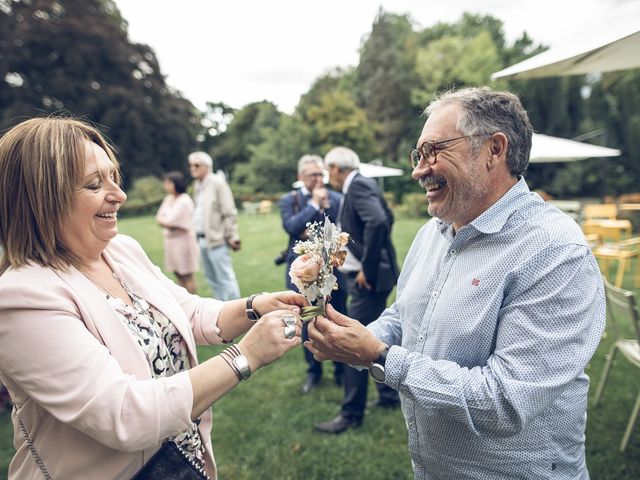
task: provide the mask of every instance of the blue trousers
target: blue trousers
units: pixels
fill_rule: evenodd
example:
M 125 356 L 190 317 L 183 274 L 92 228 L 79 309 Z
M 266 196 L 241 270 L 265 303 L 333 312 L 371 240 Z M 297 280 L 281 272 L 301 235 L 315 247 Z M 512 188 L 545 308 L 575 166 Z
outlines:
M 345 275 L 349 294 L 348 315 L 352 318 L 357 320 L 365 326 L 377 319 L 386 307 L 386 300 L 391 291 L 380 292 L 370 291 L 359 287 L 355 282 L 356 272 L 352 272 Z M 369 381 L 369 374 L 367 369 L 359 370 L 346 365 L 343 377 L 344 396 L 341 408 L 341 414 L 345 417 L 357 420 L 362 420 L 366 406 Z M 387 385 L 375 383 L 381 403 L 394 403 L 399 402 L 398 392 Z
M 233 269 L 230 254 L 227 246 L 223 245 L 211 248 L 207 248 L 205 239 L 199 239 L 199 243 L 204 274 L 207 281 L 213 292 L 213 297 L 217 299 L 225 301 L 240 298 L 240 292 L 235 273 Z

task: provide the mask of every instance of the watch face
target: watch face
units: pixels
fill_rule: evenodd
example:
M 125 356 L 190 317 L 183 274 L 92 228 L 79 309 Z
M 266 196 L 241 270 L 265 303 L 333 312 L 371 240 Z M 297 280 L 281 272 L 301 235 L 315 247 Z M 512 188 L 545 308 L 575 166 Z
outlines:
M 248 363 L 246 359 L 247 358 L 242 355 L 237 357 L 233 360 L 235 365 L 242 371 L 243 369 L 248 368 Z
M 243 379 L 247 379 L 251 375 L 251 371 L 247 359 L 243 354 L 233 359 L 233 363 L 238 369 Z
M 385 379 L 385 371 L 384 366 L 381 365 L 376 363 L 374 363 L 369 367 L 369 371 L 371 376 L 374 380 L 375 381 L 379 383 L 383 383 Z

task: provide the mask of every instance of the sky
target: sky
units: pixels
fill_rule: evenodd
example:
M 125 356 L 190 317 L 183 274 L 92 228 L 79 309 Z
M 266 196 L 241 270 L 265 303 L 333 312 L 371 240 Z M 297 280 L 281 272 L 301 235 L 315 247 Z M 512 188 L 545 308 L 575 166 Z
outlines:
M 640 0 L 439 0 L 234 0 L 114 0 L 129 25 L 129 36 L 132 41 L 149 45 L 157 55 L 162 73 L 166 75 L 168 84 L 177 89 L 197 107 L 203 109 L 207 101 L 221 101 L 237 109 L 253 101 L 270 100 L 282 111 L 290 114 L 300 98 L 310 87 L 315 79 L 336 67 L 356 66 L 359 57 L 358 49 L 370 31 L 379 8 L 392 13 L 409 14 L 420 28 L 428 27 L 440 22 L 455 22 L 466 12 L 489 14 L 503 21 L 506 39 L 510 44 L 525 31 L 536 42 L 553 47 L 584 38 L 587 31 L 589 37 L 631 32 L 640 29 Z

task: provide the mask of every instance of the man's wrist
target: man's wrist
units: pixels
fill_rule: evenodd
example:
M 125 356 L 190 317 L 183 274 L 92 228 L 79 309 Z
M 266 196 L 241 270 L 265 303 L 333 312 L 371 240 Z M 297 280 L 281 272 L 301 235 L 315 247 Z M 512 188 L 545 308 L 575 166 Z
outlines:
M 381 341 L 380 341 L 377 349 L 376 350 L 375 356 L 372 361 L 376 360 L 382 353 L 384 351 L 388 349 L 389 347 L 387 344 Z

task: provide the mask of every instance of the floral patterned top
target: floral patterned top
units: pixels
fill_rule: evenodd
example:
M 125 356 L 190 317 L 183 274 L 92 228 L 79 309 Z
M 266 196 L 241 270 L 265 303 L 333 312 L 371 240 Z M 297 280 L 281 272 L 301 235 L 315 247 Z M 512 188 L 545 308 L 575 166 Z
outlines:
M 127 283 L 119 279 L 124 289 L 132 300 L 133 307 L 125 303 L 120 299 L 105 292 L 107 300 L 118 316 L 128 328 L 143 351 L 149 363 L 153 378 L 168 377 L 190 368 L 186 344 L 181 335 L 167 317 L 154 307 L 131 291 Z M 203 444 L 197 428 L 200 419 L 196 419 L 188 430 L 172 438 L 164 439 L 174 441 L 185 454 L 202 466 L 204 465 L 205 452 Z

